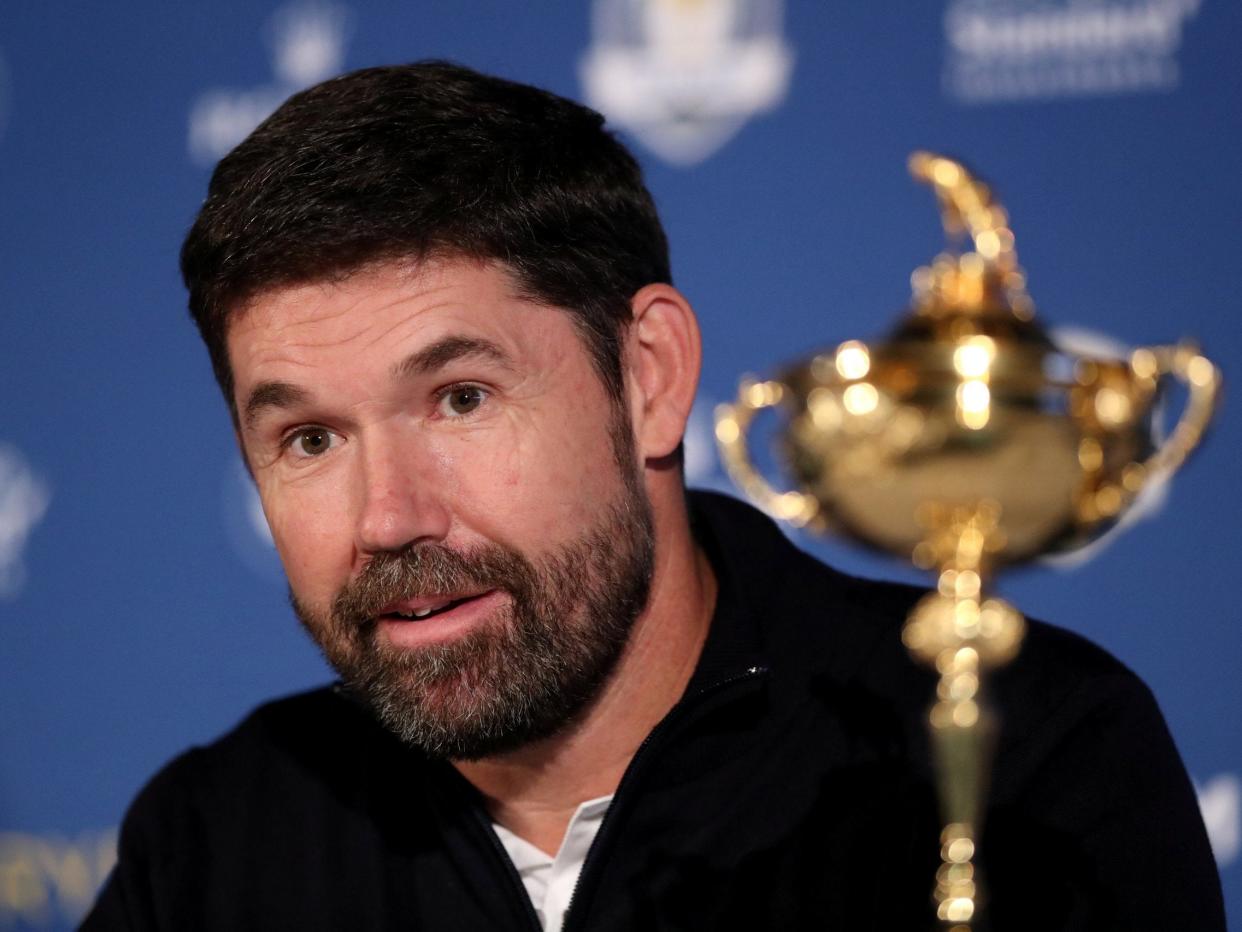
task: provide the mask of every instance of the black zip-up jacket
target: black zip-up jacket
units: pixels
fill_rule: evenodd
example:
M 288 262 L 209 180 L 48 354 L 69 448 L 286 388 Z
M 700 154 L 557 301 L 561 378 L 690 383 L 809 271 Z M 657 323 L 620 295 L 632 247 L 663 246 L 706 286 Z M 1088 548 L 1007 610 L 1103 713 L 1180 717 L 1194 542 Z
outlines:
M 692 494 L 696 533 L 719 574 L 718 603 L 703 656 L 685 696 L 635 754 L 585 862 L 564 930 L 916 930 L 933 928 L 931 899 L 939 832 L 924 724 L 934 678 L 909 660 L 898 635 L 916 590 L 842 576 L 794 548 L 767 518 L 731 498 Z M 83 928 L 87 930 L 435 930 L 537 932 L 537 918 L 474 790 L 450 767 L 402 746 L 340 690 L 324 689 L 265 705 L 222 739 L 172 761 L 140 794 L 122 826 L 119 863 Z M 1220 886 L 1191 786 L 1151 694 L 1132 673 L 1099 649 L 1068 633 L 1033 622 L 1019 659 L 992 679 L 991 697 L 1003 717 L 980 856 L 989 929 L 1000 930 L 1224 930 Z

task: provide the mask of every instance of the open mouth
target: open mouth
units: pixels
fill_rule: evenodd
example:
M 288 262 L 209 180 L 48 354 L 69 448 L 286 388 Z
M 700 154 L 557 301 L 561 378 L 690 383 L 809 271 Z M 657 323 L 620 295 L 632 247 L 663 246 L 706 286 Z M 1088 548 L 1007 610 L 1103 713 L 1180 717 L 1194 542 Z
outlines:
M 422 621 L 451 611 L 461 606 L 474 602 L 488 594 L 488 591 L 472 595 L 453 598 L 426 598 L 408 601 L 381 613 L 377 618 L 395 621 Z

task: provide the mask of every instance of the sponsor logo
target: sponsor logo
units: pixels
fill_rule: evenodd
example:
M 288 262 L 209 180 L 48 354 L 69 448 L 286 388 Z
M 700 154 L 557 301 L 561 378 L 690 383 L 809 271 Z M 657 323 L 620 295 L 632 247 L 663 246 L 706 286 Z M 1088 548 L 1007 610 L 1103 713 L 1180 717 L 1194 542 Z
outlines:
M 26 574 L 23 556 L 28 536 L 45 514 L 51 499 L 49 487 L 29 466 L 17 449 L 0 443 L 0 598 L 14 598 L 25 582 Z
M 232 149 L 293 92 L 339 73 L 342 68 L 350 20 L 349 10 L 326 2 L 299 2 L 277 9 L 268 25 L 268 36 L 272 50 L 273 83 L 247 89 L 212 89 L 200 95 L 191 109 L 188 132 L 188 149 L 193 159 L 201 164 L 212 165 Z
M 1224 773 L 1214 777 L 1202 786 L 1196 782 L 1195 787 L 1201 811 L 1215 858 L 1219 867 L 1223 868 L 1231 864 L 1237 859 L 1242 842 L 1242 784 L 1236 774 Z
M 780 0 L 594 0 L 592 43 L 579 66 L 585 99 L 615 124 L 631 132 L 658 156 L 673 164 L 690 165 L 704 161 L 730 140 L 752 115 L 773 109 L 786 97 L 794 58 L 782 35 L 783 8 Z
M 1179 82 L 1178 52 L 1185 22 L 1199 11 L 1200 0 L 949 0 L 944 17 L 946 45 L 944 83 L 947 93 L 964 102 L 1007 101 L 1171 89 Z
M 76 924 L 89 908 L 102 884 L 116 862 L 116 830 L 109 829 L 84 833 L 71 840 L 55 835 L 40 835 L 0 831 L 0 927 L 8 928 L 16 922 L 25 927 L 61 928 L 66 924 Z

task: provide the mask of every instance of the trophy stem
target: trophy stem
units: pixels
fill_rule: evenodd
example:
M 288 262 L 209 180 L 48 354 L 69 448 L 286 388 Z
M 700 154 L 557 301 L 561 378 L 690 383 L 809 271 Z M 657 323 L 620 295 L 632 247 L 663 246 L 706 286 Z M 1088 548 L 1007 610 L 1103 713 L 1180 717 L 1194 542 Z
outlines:
M 945 825 L 941 835 L 941 865 L 936 876 L 937 915 L 950 932 L 968 932 L 979 907 L 979 884 L 973 862 L 981 826 L 987 779 L 996 724 L 981 700 L 982 673 L 1007 662 L 1018 651 L 1025 626 L 1021 615 L 1005 601 L 983 595 L 988 555 L 1002 545 L 999 505 L 987 501 L 968 506 L 929 505 L 921 516 L 930 533 L 919 546 L 922 559 L 933 558 L 940 571 L 936 590 L 923 598 L 912 611 L 903 632 L 904 643 L 916 658 L 934 666 L 940 674 L 936 701 L 930 709 L 929 722 L 939 801 Z

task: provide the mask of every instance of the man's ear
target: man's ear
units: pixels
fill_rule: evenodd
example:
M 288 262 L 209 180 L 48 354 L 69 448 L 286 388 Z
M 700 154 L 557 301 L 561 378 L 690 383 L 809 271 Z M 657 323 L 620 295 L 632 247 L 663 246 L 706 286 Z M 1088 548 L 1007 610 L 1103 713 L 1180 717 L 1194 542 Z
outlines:
M 626 360 L 633 424 L 640 455 L 646 460 L 668 457 L 676 450 L 682 439 L 696 391 L 701 365 L 701 339 L 696 317 L 686 298 L 670 284 L 647 285 L 636 293 L 631 301 L 633 317 L 626 339 Z

